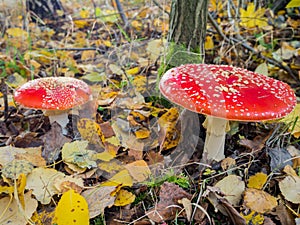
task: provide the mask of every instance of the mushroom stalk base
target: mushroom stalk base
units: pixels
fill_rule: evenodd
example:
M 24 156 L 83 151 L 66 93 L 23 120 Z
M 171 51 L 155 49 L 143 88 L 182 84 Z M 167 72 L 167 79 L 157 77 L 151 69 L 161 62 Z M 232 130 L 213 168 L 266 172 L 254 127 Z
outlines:
M 58 111 L 51 111 L 49 110 L 44 113 L 44 115 L 49 117 L 50 124 L 56 122 L 61 126 L 63 134 L 67 134 L 67 130 L 66 127 L 69 121 L 68 116 L 68 111 L 56 112 Z
M 203 125 L 207 128 L 206 134 L 206 138 L 204 146 L 203 158 L 210 162 L 214 160 L 219 161 L 225 158 L 224 152 L 225 140 L 226 131 L 228 126 L 228 121 L 224 119 L 210 116 L 207 116 L 207 117 Z

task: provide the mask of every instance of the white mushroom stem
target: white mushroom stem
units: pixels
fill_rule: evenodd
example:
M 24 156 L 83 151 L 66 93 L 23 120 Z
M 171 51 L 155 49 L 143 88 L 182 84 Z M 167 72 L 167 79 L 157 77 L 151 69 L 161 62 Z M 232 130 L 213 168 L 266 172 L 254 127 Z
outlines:
M 211 116 L 208 116 L 203 124 L 203 126 L 207 129 L 206 134 L 206 138 L 204 146 L 204 150 L 203 155 L 209 162 L 213 160 L 218 161 L 219 161 L 225 158 L 224 151 L 225 141 L 225 137 L 228 126 L 228 120 Z
M 46 110 L 45 112 L 44 110 L 44 115 L 49 117 L 50 124 L 56 122 L 61 126 L 63 133 L 63 134 L 67 134 L 67 132 L 66 127 L 69 121 L 68 116 L 68 110 Z

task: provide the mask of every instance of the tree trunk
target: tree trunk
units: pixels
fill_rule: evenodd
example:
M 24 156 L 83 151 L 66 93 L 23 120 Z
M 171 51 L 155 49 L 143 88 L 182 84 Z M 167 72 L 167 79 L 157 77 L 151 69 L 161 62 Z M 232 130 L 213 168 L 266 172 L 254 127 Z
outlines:
M 170 15 L 170 23 L 168 37 L 168 42 L 171 43 L 169 47 L 169 55 L 167 64 L 171 64 L 171 66 L 177 66 L 181 64 L 190 63 L 196 63 L 203 62 L 204 57 L 204 47 L 206 31 L 207 20 L 208 6 L 208 0 L 172 0 L 171 10 Z M 191 54 L 191 52 L 197 53 L 199 54 Z
M 26 7 L 29 12 L 30 10 L 31 16 L 31 18 L 35 21 L 48 19 L 49 20 L 55 20 L 59 18 L 59 11 L 64 12 L 64 10 L 60 1 L 61 0 L 26 0 Z

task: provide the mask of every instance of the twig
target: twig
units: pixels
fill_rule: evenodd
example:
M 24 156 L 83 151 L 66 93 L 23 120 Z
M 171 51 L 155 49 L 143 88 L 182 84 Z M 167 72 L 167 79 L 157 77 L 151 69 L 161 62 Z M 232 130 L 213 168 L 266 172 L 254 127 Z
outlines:
M 6 121 L 8 118 L 8 105 L 7 90 L 7 86 L 4 80 L 4 78 L 2 78 L 1 81 L 1 88 L 0 88 L 3 95 L 4 103 L 4 120 Z
M 119 13 L 123 22 L 124 22 L 125 26 L 126 27 L 127 27 L 129 23 L 128 24 L 128 20 L 124 12 L 122 5 L 119 0 L 115 0 L 116 5 Z
M 170 13 L 163 8 L 160 3 L 159 4 L 156 0 L 152 0 L 156 6 L 158 6 L 159 9 L 163 10 L 166 14 L 170 15 Z
M 235 38 L 231 37 L 227 37 L 222 31 L 220 27 L 218 25 L 216 21 L 215 21 L 210 13 L 208 13 L 208 20 L 210 21 L 217 32 L 223 39 L 231 44 L 237 43 L 238 44 L 239 44 L 248 50 L 259 56 L 263 59 L 272 64 L 279 67 L 279 68 L 283 69 L 288 72 L 289 75 L 299 84 L 300 84 L 300 82 L 297 76 L 296 72 L 290 69 L 290 67 L 284 65 L 276 60 L 263 55 L 259 52 L 257 51 L 242 40 Z

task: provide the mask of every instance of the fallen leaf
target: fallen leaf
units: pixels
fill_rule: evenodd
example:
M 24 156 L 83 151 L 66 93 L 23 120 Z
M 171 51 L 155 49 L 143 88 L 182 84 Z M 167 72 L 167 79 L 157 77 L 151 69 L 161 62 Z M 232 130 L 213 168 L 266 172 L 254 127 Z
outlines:
M 116 186 L 121 185 L 121 187 L 127 186 L 130 187 L 133 185 L 133 181 L 127 169 L 123 169 L 112 177 L 107 181 L 101 184 L 101 186 Z
M 208 186 L 206 191 L 204 192 L 203 197 L 206 197 L 214 207 L 216 212 L 217 211 L 219 210 L 223 215 L 228 216 L 229 216 L 232 222 L 232 224 L 239 225 L 246 225 L 246 221 L 231 204 L 223 197 L 221 196 L 223 195 L 219 188 L 218 187 L 214 187 Z
M 78 130 L 80 133 L 82 138 L 93 144 L 98 144 L 102 147 L 105 140 L 105 138 L 101 130 L 101 128 L 99 124 L 92 120 L 87 118 L 82 118 L 78 121 L 77 126 Z
M 32 190 L 32 194 L 36 197 L 37 200 L 43 204 L 49 204 L 53 195 L 57 194 L 60 192 L 56 189 L 55 185 L 55 181 L 58 177 L 62 177 L 66 176 L 62 173 L 54 169 L 44 168 L 36 168 L 32 170 L 32 171 L 27 177 L 26 189 Z
M 4 197 L 0 199 L 0 213 L 1 211 L 0 224 L 3 225 L 24 225 L 28 223 L 28 221 L 36 210 L 38 205 L 38 202 L 31 196 L 31 192 L 30 191 L 26 193 L 25 192 L 24 198 L 25 206 L 24 211 L 19 205 L 15 198 L 9 197 Z
M 242 214 L 242 215 L 245 219 L 247 224 L 251 224 L 258 225 L 264 224 L 264 216 L 261 214 L 254 211 L 250 211 L 249 214 L 245 215 Z
M 116 197 L 111 195 L 111 194 L 116 188 L 116 186 L 103 186 L 101 187 L 97 187 L 83 191 L 81 194 L 86 200 L 87 201 L 90 215 L 90 218 L 93 218 L 99 215 L 103 215 L 104 213 L 105 208 L 113 206 L 113 205 L 115 201 Z
M 116 197 L 114 204 L 116 206 L 123 206 L 133 203 L 135 199 L 135 195 L 128 191 L 123 189 L 122 189 L 118 191 Z
M 180 138 L 180 132 L 177 128 L 176 125 L 179 115 L 177 108 L 170 108 L 169 110 L 158 119 L 159 128 L 159 139 L 160 147 L 161 151 L 167 150 L 169 149 L 177 146 L 179 142 Z
M 293 162 L 289 159 L 291 159 L 291 156 L 289 152 L 288 152 L 286 148 L 282 148 L 278 146 L 278 147 L 271 148 L 267 148 L 267 151 L 269 156 L 271 160 L 270 162 L 270 166 L 272 171 L 279 171 L 283 169 L 286 165 L 288 165 L 292 166 Z
M 268 176 L 265 174 L 261 172 L 259 172 L 254 175 L 249 177 L 248 184 L 248 188 L 251 188 L 262 189 L 267 180 Z
M 185 198 L 190 199 L 191 199 L 192 196 L 180 187 L 177 185 L 173 183 L 166 182 L 161 185 L 161 189 L 159 195 L 159 201 L 155 207 L 155 208 L 148 211 L 147 212 L 147 216 L 152 220 L 155 222 L 159 223 L 163 221 L 170 220 L 174 219 L 176 216 L 181 215 L 178 213 L 182 213 L 182 206 L 180 206 L 179 201 Z
M 88 205 L 84 197 L 77 193 L 73 190 L 69 190 L 63 194 L 56 207 L 55 212 L 54 223 L 57 223 L 57 225 L 78 224 L 79 225 L 88 225 L 89 223 L 89 216 Z
M 277 199 L 266 192 L 265 191 L 252 188 L 247 188 L 244 194 L 244 205 L 250 209 L 259 213 L 263 213 L 271 211 L 271 210 L 277 206 Z
M 80 167 L 81 168 L 88 168 L 97 167 L 97 165 L 94 159 L 93 158 L 96 153 L 95 151 L 87 149 L 88 145 L 88 141 L 76 141 L 69 143 L 65 143 L 62 149 L 62 160 L 67 163 L 71 163 L 76 165 Z
M 57 160 L 61 152 L 61 149 L 64 144 L 71 141 L 71 139 L 63 135 L 61 126 L 60 126 L 56 121 L 51 124 L 51 128 L 47 133 L 42 136 L 42 138 L 44 142 L 44 147 L 42 152 L 42 156 L 45 158 L 48 163 L 52 163 L 56 160 Z
M 30 173 L 33 169 L 34 168 L 32 164 L 29 162 L 25 160 L 14 160 L 5 165 L 4 166 L 1 171 L 3 176 L 7 178 L 13 179 L 13 180 L 18 178 L 21 175 L 19 174 L 24 174 L 26 175 Z
M 266 9 L 262 8 L 255 9 L 255 6 L 253 2 L 249 2 L 251 3 L 247 4 L 247 9 L 245 10 L 242 8 L 240 8 L 240 16 L 241 20 L 240 25 L 246 28 L 251 28 L 260 27 L 258 28 L 264 27 L 268 25 L 266 16 L 265 18 L 264 16 L 265 10 Z
M 280 120 L 282 122 L 283 122 L 289 126 L 289 130 L 294 137 L 299 138 L 300 136 L 300 118 L 299 120 L 300 114 L 300 104 L 297 104 L 292 112 Z
M 147 164 L 144 160 L 137 160 L 139 161 L 135 161 L 126 165 L 125 166 L 125 167 L 129 172 L 132 177 L 138 182 L 142 182 L 146 180 L 151 174 L 151 172 Z
M 220 189 L 224 194 L 224 198 L 228 200 L 228 202 L 232 204 L 234 206 L 238 206 L 242 198 L 242 195 L 245 189 L 245 184 L 239 176 L 233 175 L 227 175 L 229 176 L 225 177 L 221 180 L 216 183 L 215 186 L 216 187 L 220 188 Z
M 298 204 L 300 203 L 300 178 L 297 176 L 286 176 L 284 179 L 279 182 L 279 187 L 281 192 L 285 198 L 287 200 L 293 203 Z

